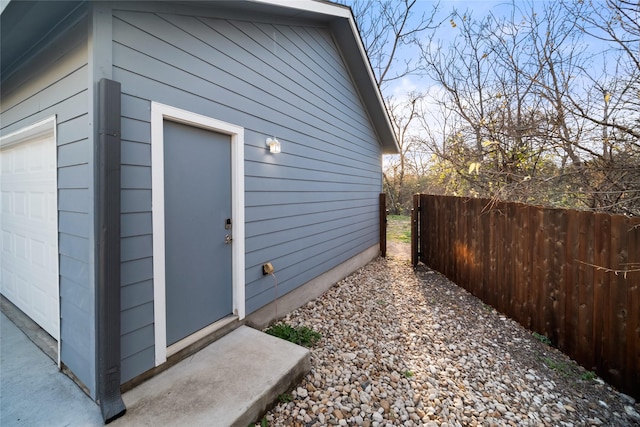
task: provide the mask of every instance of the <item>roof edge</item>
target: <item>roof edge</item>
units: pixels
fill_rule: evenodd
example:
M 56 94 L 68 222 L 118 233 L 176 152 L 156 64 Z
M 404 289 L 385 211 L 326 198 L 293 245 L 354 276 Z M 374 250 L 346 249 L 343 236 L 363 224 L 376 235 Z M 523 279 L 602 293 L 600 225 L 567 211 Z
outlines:
M 352 15 L 350 7 L 328 1 L 318 0 L 298 0 L 294 1 L 288 0 L 248 0 L 252 2 L 260 3 L 308 12 L 312 12 L 332 16 L 344 18 L 352 17 Z
M 390 119 L 381 91 L 378 85 L 368 56 L 365 49 L 354 17 L 351 8 L 349 8 L 349 18 L 348 20 L 363 61 L 373 88 L 373 93 L 375 93 L 378 102 L 383 110 L 383 113 L 385 124 L 391 132 L 391 137 L 393 144 L 392 152 L 384 153 L 387 154 L 396 154 L 400 153 L 400 148 L 392 125 Z

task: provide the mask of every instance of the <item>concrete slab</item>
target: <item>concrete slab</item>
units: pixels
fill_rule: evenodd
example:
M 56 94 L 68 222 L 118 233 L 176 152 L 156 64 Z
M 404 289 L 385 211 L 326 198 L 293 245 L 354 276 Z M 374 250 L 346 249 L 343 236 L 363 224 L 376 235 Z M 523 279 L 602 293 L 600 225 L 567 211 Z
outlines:
M 67 376 L 59 372 L 56 363 L 38 348 L 4 314 L 0 314 L 0 426 L 100 426 L 104 425 L 99 407 Z
M 306 349 L 245 326 L 241 327 L 123 395 L 127 410 L 124 416 L 112 422 L 109 426 L 246 426 L 257 419 L 277 397 L 295 385 L 310 370 L 310 352 Z M 59 372 L 56 363 L 36 347 L 4 314 L 0 314 L 0 426 L 104 426 L 99 407 L 71 379 Z
M 109 426 L 174 426 L 178 425 L 201 426 L 246 426 L 257 419 L 277 397 L 297 383 L 310 369 L 310 352 L 304 348 L 245 326 L 241 326 L 229 334 L 123 395 L 127 411 L 123 417 L 112 422 Z

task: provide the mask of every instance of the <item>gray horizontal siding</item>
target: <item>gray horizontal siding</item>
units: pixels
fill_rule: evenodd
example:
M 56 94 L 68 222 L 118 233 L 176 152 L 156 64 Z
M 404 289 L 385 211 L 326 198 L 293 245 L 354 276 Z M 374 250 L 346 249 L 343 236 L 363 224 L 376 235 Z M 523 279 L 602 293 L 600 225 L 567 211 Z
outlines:
M 126 237 L 142 235 L 151 235 L 152 231 L 152 223 L 151 212 L 134 213 L 134 212 L 121 215 L 121 236 Z
M 153 299 L 153 280 L 147 280 L 140 282 L 134 283 L 123 287 L 121 293 L 121 307 L 123 311 L 147 303 Z
M 59 211 L 58 216 L 58 232 L 70 235 L 87 238 L 89 237 L 89 216 L 87 213 L 83 213 L 66 211 Z
M 85 164 L 86 160 L 91 154 L 91 148 L 88 140 L 82 139 L 71 142 L 65 143 L 59 139 L 58 153 L 58 167 L 66 167 Z M 89 129 L 86 120 L 72 120 L 74 133 L 78 132 L 78 129 Z M 61 130 L 59 125 L 58 129 L 59 135 L 68 135 L 64 128 Z
M 357 208 L 362 212 L 355 212 L 352 214 L 359 214 L 371 211 L 372 200 L 365 198 L 360 199 L 354 198 L 338 201 L 323 201 L 321 202 L 311 201 L 303 203 L 295 202 L 286 203 L 293 208 L 285 211 L 280 204 L 260 205 L 247 210 L 246 221 L 250 224 L 257 222 L 263 223 L 266 227 L 266 231 L 274 231 L 278 229 L 278 223 L 283 220 L 292 221 L 310 215 L 330 214 L 329 220 L 335 218 L 334 212 L 341 211 L 340 216 L 342 217 L 347 216 Z M 248 232 L 249 235 L 258 235 L 265 231 L 256 229 Z M 313 222 L 313 218 L 299 219 L 305 224 Z M 291 223 L 291 227 L 295 227 L 295 223 Z
M 325 191 L 303 192 L 305 193 L 280 191 L 279 189 L 274 189 L 268 192 L 256 192 L 252 193 L 251 200 L 245 202 L 246 208 L 275 205 L 287 205 L 313 203 L 341 202 L 353 200 L 370 200 L 370 195 L 366 194 L 359 194 L 341 193 L 337 194 L 332 192 Z
M 363 231 L 360 235 L 356 234 L 346 236 L 336 241 L 326 242 L 309 249 L 301 246 L 299 252 L 293 253 L 286 261 L 293 259 L 297 256 L 303 258 L 305 254 L 301 252 L 307 252 L 307 256 L 313 260 L 313 265 L 310 269 L 306 270 L 295 264 L 289 263 L 280 263 L 280 259 L 276 259 L 272 262 L 276 268 L 278 281 L 277 291 L 279 296 L 291 291 L 301 284 L 305 283 L 327 271 L 348 259 L 362 252 L 362 247 L 371 247 L 377 243 L 377 239 L 373 236 L 369 235 L 368 231 Z M 260 278 L 261 272 L 257 271 L 257 265 L 248 276 L 247 281 L 254 279 L 247 286 L 247 293 L 254 295 L 248 298 L 246 308 L 248 312 L 256 310 L 264 305 L 264 301 L 273 301 L 275 294 L 275 290 L 272 277 Z M 303 265 L 309 258 L 300 260 Z M 312 250 L 320 254 L 317 256 Z
M 88 388 L 93 395 L 95 388 L 94 280 L 90 272 L 90 256 L 92 249 L 89 240 L 93 233 L 93 210 L 90 200 L 92 150 L 88 141 L 89 124 L 88 115 L 89 100 L 88 87 L 87 21 L 83 20 L 68 28 L 61 22 L 56 34 L 51 34 L 49 45 L 2 83 L 0 123 L 5 134 L 55 115 L 57 120 L 58 208 L 59 240 L 59 263 L 61 360 Z
M 162 13 L 173 9 L 160 5 L 155 13 L 115 10 L 113 24 L 113 78 L 122 84 L 122 325 L 122 368 L 123 382 L 154 366 L 153 341 L 152 280 L 150 102 L 155 101 L 245 127 L 246 282 L 247 311 L 250 312 L 273 300 L 273 278 L 262 276 L 260 266 L 265 261 L 274 261 L 280 282 L 278 288 L 282 292 L 290 291 L 377 243 L 378 194 L 381 190 L 381 148 L 349 74 L 328 30 L 314 26 L 273 24 L 190 16 L 190 9 L 183 8 L 180 14 Z M 283 153 L 273 156 L 267 152 L 264 139 L 275 135 L 282 143 Z
M 248 238 L 247 245 L 247 266 L 252 263 L 261 264 L 265 261 L 253 256 L 254 252 L 271 247 L 276 244 L 290 242 L 308 236 L 351 225 L 371 219 L 377 222 L 377 217 L 373 211 L 376 206 L 367 200 L 368 204 L 358 207 L 346 207 L 328 211 L 323 211 L 321 207 L 315 207 L 319 211 L 293 216 L 286 216 L 286 212 L 296 209 L 297 205 L 289 205 L 289 211 L 285 210 L 284 206 L 272 205 L 273 210 L 278 210 L 281 212 L 268 219 L 247 221 L 246 229 Z M 341 202 L 347 205 L 352 202 Z M 310 209 L 309 205 L 303 208 Z
M 121 298 L 122 321 L 121 354 L 121 381 L 125 382 L 154 366 L 153 291 L 151 193 L 151 155 L 149 114 L 150 106 L 148 101 L 128 95 L 123 84 L 121 103 L 122 124 L 121 161 Z
M 259 243 L 271 242 L 267 245 L 247 254 L 247 264 L 256 266 L 268 261 L 279 261 L 279 265 L 282 269 L 294 265 L 299 267 L 301 262 L 308 262 L 310 258 L 317 256 L 318 248 L 313 246 L 332 247 L 342 247 L 349 244 L 355 238 L 370 237 L 368 233 L 363 235 L 370 225 L 376 225 L 377 219 L 360 221 L 358 229 L 352 226 L 354 218 L 347 218 L 339 223 L 337 227 L 331 223 L 331 229 L 327 223 L 309 226 L 304 228 L 299 237 L 292 239 L 293 231 L 274 233 L 264 236 Z M 262 272 L 257 269 L 251 269 L 246 281 L 258 278 Z M 252 238 L 248 240 L 247 245 L 252 244 Z M 273 244 L 274 241 L 282 243 Z
M 138 259 L 146 258 L 152 249 L 152 236 L 148 235 L 141 235 L 143 236 L 138 236 L 123 238 L 121 240 L 121 257 L 122 261 L 130 261 Z
M 20 102 L 5 109 L 3 107 L 3 124 L 24 122 L 28 120 L 33 121 L 35 117 L 46 117 L 46 112 L 62 115 L 60 122 L 65 121 L 87 112 L 86 102 L 82 107 L 73 99 L 85 93 L 85 100 L 88 77 L 86 63 L 69 75 L 36 93 L 26 97 Z

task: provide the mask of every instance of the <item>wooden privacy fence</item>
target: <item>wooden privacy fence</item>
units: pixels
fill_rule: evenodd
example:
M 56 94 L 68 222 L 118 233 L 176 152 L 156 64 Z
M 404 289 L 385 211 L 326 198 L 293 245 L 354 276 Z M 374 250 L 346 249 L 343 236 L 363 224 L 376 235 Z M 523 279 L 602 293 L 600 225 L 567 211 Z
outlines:
M 387 241 L 386 243 L 387 225 L 386 195 L 385 193 L 380 193 L 379 196 L 379 248 L 380 256 L 386 257 Z
M 426 195 L 415 195 L 412 217 L 412 263 L 420 261 L 445 275 L 457 284 L 529 329 L 547 336 L 556 347 L 624 392 L 640 399 L 640 218 L 562 209 L 553 209 L 514 203 L 495 202 L 490 200 Z

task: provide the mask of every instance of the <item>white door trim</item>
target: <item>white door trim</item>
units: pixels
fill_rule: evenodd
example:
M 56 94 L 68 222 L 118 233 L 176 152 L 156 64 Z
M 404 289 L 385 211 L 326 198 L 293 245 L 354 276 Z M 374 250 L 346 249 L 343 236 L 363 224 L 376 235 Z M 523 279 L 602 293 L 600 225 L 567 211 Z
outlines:
M 152 101 L 151 107 L 152 196 L 154 301 L 155 366 L 165 363 L 167 357 L 165 293 L 166 280 L 165 276 L 164 193 L 164 148 L 163 125 L 165 120 L 184 124 L 229 135 L 231 140 L 231 176 L 233 237 L 232 256 L 233 313 L 241 320 L 245 315 L 245 300 L 244 219 L 244 128 L 195 113 Z
M 42 138 L 49 137 L 53 139 L 55 147 L 56 170 L 57 168 L 57 119 L 55 115 L 23 128 L 16 131 L 0 137 L 0 150 L 9 148 L 22 143 L 38 138 Z M 56 260 L 55 264 L 56 272 L 56 282 L 55 287 L 57 304 L 55 308 L 58 335 L 57 340 L 57 365 L 61 368 L 61 339 L 60 316 L 60 294 L 59 271 L 59 239 L 57 230 L 56 229 L 55 246 Z M 55 223 L 58 224 L 57 193 L 57 177 L 56 179 L 56 196 Z M 0 212 L 2 208 L 0 204 Z

